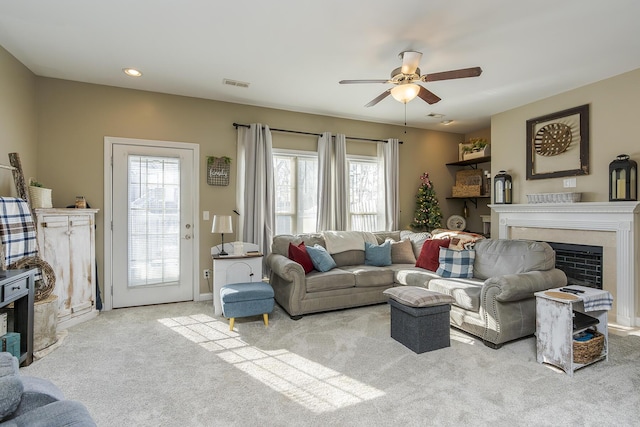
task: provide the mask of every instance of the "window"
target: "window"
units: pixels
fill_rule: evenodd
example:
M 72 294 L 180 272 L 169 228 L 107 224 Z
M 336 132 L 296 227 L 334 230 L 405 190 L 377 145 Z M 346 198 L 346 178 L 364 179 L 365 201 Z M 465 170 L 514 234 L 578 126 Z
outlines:
M 373 157 L 355 156 L 347 156 L 349 175 L 349 229 L 360 231 L 378 231 L 384 229 L 384 189 L 382 185 L 381 168 L 380 163 L 377 158 Z
M 275 234 L 288 234 L 311 233 L 316 231 L 317 206 L 317 194 L 318 162 L 316 153 L 310 153 L 285 150 L 274 150 L 274 165 L 275 195 L 276 202 L 275 211 Z
M 275 234 L 288 234 L 311 233 L 316 231 L 317 216 L 318 176 L 318 159 L 316 153 L 287 150 L 274 150 L 274 173 L 276 206 L 275 207 Z M 359 231 L 378 231 L 384 229 L 384 190 L 382 186 L 381 165 L 377 157 L 363 156 L 347 156 L 349 176 L 348 229 Z

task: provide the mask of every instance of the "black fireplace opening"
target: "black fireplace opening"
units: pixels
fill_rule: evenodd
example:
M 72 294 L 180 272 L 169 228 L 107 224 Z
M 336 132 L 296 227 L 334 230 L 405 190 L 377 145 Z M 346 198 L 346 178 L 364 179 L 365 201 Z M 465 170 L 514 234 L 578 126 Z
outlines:
M 602 264 L 603 260 L 603 247 L 597 246 L 552 242 L 548 242 L 551 247 L 555 250 L 556 256 L 556 268 L 560 269 L 566 274 L 569 285 L 578 285 L 601 289 L 603 288 L 602 280 L 603 272 Z

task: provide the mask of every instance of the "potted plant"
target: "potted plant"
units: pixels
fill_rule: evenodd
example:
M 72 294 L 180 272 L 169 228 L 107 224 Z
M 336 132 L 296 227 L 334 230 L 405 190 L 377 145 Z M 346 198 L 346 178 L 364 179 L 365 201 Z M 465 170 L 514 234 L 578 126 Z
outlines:
M 463 143 L 462 150 L 462 154 L 463 160 L 467 160 L 489 156 L 490 154 L 490 145 L 486 138 L 471 138 L 467 143 Z

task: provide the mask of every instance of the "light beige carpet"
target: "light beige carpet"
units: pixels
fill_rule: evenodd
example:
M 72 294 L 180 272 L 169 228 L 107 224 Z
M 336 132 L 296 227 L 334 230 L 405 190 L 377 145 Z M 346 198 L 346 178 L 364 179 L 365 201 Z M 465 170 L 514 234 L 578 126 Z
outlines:
M 57 384 L 69 398 L 83 401 L 100 426 L 369 426 L 373 425 L 504 426 L 628 426 L 640 424 L 640 336 L 610 336 L 610 359 L 577 371 L 573 378 L 536 362 L 534 338 L 523 339 L 493 351 L 463 333 L 453 330 L 451 347 L 418 355 L 389 337 L 389 305 L 381 305 L 306 316 L 295 322 L 277 307 L 266 330 L 260 317 L 237 320 L 235 333 L 229 333 L 227 320 L 213 317 L 211 303 L 181 303 L 115 310 L 101 313 L 98 318 L 70 328 L 66 340 L 59 348 L 20 371 L 26 374 L 48 378 Z

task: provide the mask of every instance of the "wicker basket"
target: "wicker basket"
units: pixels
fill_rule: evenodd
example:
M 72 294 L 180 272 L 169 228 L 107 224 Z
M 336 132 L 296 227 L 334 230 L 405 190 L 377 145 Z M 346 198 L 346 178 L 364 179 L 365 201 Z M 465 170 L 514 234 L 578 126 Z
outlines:
M 456 184 L 456 185 L 452 187 L 452 197 L 477 197 L 481 196 L 482 186 L 480 185 L 460 185 Z
M 41 187 L 29 186 L 29 194 L 31 202 L 31 206 L 33 209 L 40 208 L 52 208 L 52 190 L 50 189 Z
M 604 336 L 600 333 L 596 331 L 593 331 L 594 337 L 587 341 L 573 341 L 573 359 L 574 363 L 585 364 L 590 362 L 600 357 L 604 347 Z

